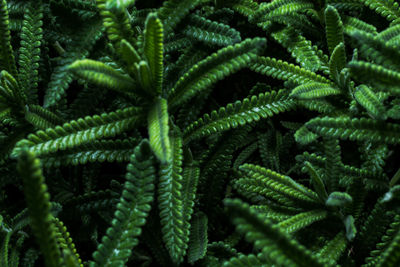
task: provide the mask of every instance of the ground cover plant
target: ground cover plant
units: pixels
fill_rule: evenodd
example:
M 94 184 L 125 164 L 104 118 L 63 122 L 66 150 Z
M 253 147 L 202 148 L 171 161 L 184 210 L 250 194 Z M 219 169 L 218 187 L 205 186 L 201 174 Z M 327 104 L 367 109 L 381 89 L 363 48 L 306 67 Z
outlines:
M 164 1 L 116 0 L 0 0 L 0 266 L 225 266 L 400 266 L 400 149 L 400 8 L 397 0 L 284 0 L 264 1 L 242 0 L 170 0 Z

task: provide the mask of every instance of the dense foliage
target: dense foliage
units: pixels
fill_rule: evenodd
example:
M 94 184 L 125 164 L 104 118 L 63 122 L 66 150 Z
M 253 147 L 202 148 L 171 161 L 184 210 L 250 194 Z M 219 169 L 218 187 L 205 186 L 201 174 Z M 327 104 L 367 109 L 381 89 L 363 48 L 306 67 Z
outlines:
M 163 1 L 135 0 L 0 0 L 0 267 L 30 266 L 64 267 L 87 266 L 313 266 L 400 266 L 400 149 L 400 3 L 396 0 L 169 0 Z

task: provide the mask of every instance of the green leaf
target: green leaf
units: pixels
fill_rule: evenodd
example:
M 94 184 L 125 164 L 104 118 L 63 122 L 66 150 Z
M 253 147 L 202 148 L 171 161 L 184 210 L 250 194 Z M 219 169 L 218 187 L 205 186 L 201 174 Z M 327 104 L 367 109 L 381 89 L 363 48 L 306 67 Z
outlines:
M 340 80 L 340 74 L 343 68 L 345 68 L 346 64 L 346 53 L 345 48 L 343 43 L 339 43 L 334 49 L 331 55 L 331 57 L 329 63 L 329 68 L 330 72 L 329 73 L 331 78 L 338 83 Z
M 153 94 L 160 95 L 162 91 L 163 71 L 163 41 L 164 37 L 163 32 L 163 26 L 160 19 L 158 19 L 156 13 L 152 13 L 147 16 L 144 34 L 144 52 L 152 74 L 152 79 L 153 83 L 151 88 L 146 88 Z
M 57 241 L 59 244 L 59 246 L 62 250 L 62 252 L 65 264 L 65 267 L 81 267 L 82 262 L 71 237 L 69 232 L 68 232 L 66 227 L 63 222 L 56 218 L 52 218 L 54 219 L 52 221 L 55 226 L 56 231 L 57 235 Z
M 96 162 L 129 162 L 130 157 L 133 152 L 133 149 L 137 143 L 137 140 L 127 139 L 119 139 L 115 140 L 104 140 L 94 141 L 63 151 L 57 151 L 56 153 L 52 153 L 42 158 L 46 167 L 58 167 L 68 165 L 74 165 L 91 163 Z
M 284 231 L 288 233 L 293 233 L 302 229 L 310 225 L 315 222 L 323 220 L 328 217 L 328 212 L 325 210 L 310 210 L 312 211 L 303 212 L 295 215 L 285 220 L 280 222 L 278 225 Z
M 306 126 L 302 126 L 296 131 L 294 136 L 296 141 L 301 144 L 304 145 L 306 145 L 314 141 L 318 138 L 318 135 L 310 131 Z
M 358 30 L 354 30 L 348 34 L 359 44 L 357 49 L 360 54 L 371 61 L 375 64 L 382 65 L 385 67 L 398 69 L 400 65 L 400 52 L 396 45 L 390 44 L 381 39 L 378 35 L 376 35 Z
M 318 256 L 322 258 L 331 260 L 336 262 L 341 256 L 345 250 L 348 243 L 348 241 L 344 233 L 344 231 L 339 232 L 334 238 L 326 243 L 323 248 L 319 251 Z
M 174 29 L 183 18 L 188 15 L 191 10 L 195 8 L 203 2 L 200 0 L 168 0 L 164 1 L 162 7 L 160 7 L 157 13 L 159 17 L 163 22 L 166 34 L 167 35 L 175 30 Z
M 106 29 L 108 37 L 112 44 L 114 48 L 118 51 L 120 46 L 120 42 L 124 39 L 128 41 L 129 43 L 133 44 L 137 43 L 134 37 L 134 32 L 131 26 L 126 7 L 132 3 L 133 3 L 133 0 L 118 0 L 114 1 L 104 0 L 96 0 L 96 3 L 103 21 L 103 24 Z
M 249 16 L 254 14 L 254 13 L 258 8 L 259 7 L 258 3 L 253 0 L 225 0 L 224 3 L 225 6 L 230 8 L 236 12 L 244 16 L 249 17 Z
M 249 164 L 244 164 L 239 167 L 239 170 L 244 173 L 244 178 L 241 178 L 235 181 L 235 185 L 244 189 L 250 190 L 254 193 L 258 193 L 279 202 L 280 201 L 284 205 L 287 201 L 293 205 L 297 205 L 303 203 L 314 204 L 318 203 L 319 199 L 317 194 L 299 183 L 298 183 L 288 176 L 269 170 L 257 165 Z
M 296 31 L 294 27 L 288 26 L 282 30 L 275 33 L 272 33 L 272 37 L 288 50 L 295 59 L 297 63 L 301 65 L 301 67 L 311 71 L 316 71 L 324 64 L 317 55 L 316 46 L 312 46 L 311 42 L 304 37 Z
M 170 142 L 169 133 L 169 126 L 168 111 L 167 100 L 159 97 L 152 106 L 148 114 L 147 120 L 148 122 L 148 128 L 150 144 L 157 158 L 163 163 L 170 162 L 172 158 L 172 150 Z
M 359 2 L 361 2 L 368 7 L 384 17 L 389 21 L 394 21 L 399 19 L 400 17 L 400 10 L 398 2 L 391 0 L 378 1 L 376 0 L 362 0 Z
M 11 36 L 9 26 L 9 18 L 7 4 L 6 0 L 0 0 L 0 58 L 0 62 L 1 70 L 5 70 L 13 76 L 17 78 L 17 70 L 14 56 L 13 51 L 11 44 Z
M 328 197 L 323 181 L 318 173 L 315 169 L 311 164 L 310 162 L 306 161 L 304 164 L 308 173 L 309 173 L 310 177 L 311 177 L 313 186 L 321 201 L 324 204 Z
M 134 5 L 135 1 L 136 0 L 107 0 L 106 3 L 106 8 L 110 10 L 126 9 L 127 8 L 130 6 Z
M 229 213 L 233 218 L 233 222 L 240 233 L 244 234 L 247 241 L 254 243 L 255 248 L 261 250 L 260 260 L 264 261 L 264 263 L 271 262 L 279 266 L 299 266 L 303 267 L 310 266 L 327 266 L 328 264 L 324 259 L 316 257 L 313 253 L 281 230 L 279 226 L 273 225 L 271 221 L 251 210 L 248 204 L 244 203 L 238 199 L 227 199 L 223 202 L 227 208 Z
M 352 76 L 359 81 L 374 85 L 376 85 L 376 89 L 382 90 L 384 92 L 389 92 L 400 96 L 400 85 L 399 87 L 400 79 L 400 72 L 395 70 L 390 69 L 377 64 L 372 63 L 363 61 L 351 61 L 348 65 Z M 371 79 L 372 76 L 375 79 Z
M 205 256 L 207 251 L 208 237 L 208 219 L 206 215 L 202 212 L 198 212 L 193 216 L 191 224 L 192 224 L 190 232 L 190 238 L 188 252 L 188 262 L 191 264 L 201 259 Z
M 338 44 L 342 43 L 344 44 L 343 28 L 343 24 L 341 20 L 340 16 L 338 12 L 333 6 L 329 5 L 328 5 L 325 10 L 325 14 L 326 34 L 327 42 L 329 51 L 331 55 Z
M 376 118 L 383 120 L 387 118 L 385 108 L 382 103 L 376 95 L 368 86 L 364 85 L 359 85 L 361 86 L 356 87 L 354 94 L 355 100 L 362 106 L 372 115 Z
M 186 102 L 197 94 L 208 88 L 213 84 L 231 74 L 236 72 L 242 68 L 247 66 L 251 61 L 255 59 L 256 54 L 265 43 L 265 39 L 261 38 L 256 38 L 252 39 L 247 39 L 237 44 L 223 48 L 197 63 L 181 77 L 179 79 L 169 93 L 168 97 L 170 105 L 173 109 L 179 105 Z
M 181 263 L 186 253 L 187 246 L 189 239 L 189 232 L 185 223 L 185 209 L 182 189 L 183 185 L 182 170 L 182 162 L 183 158 L 182 145 L 182 138 L 177 130 L 173 130 L 171 138 L 171 147 L 172 153 L 170 161 L 163 164 L 161 164 L 159 173 L 158 198 L 158 203 L 160 214 L 161 229 L 164 243 L 172 260 L 176 264 Z
M 137 65 L 141 60 L 140 56 L 132 44 L 130 44 L 127 40 L 123 39 L 122 38 L 120 45 L 120 51 L 122 59 L 126 62 L 128 71 L 129 70 L 129 75 L 135 75 L 136 78 L 138 75 L 137 71 L 134 67 L 136 62 Z
M 54 128 L 47 128 L 45 131 L 41 130 L 31 134 L 25 139 L 19 141 L 16 145 L 12 153 L 15 158 L 24 147 L 31 152 L 35 152 L 39 156 L 46 155 L 61 150 L 65 150 L 89 143 L 95 140 L 105 137 L 112 137 L 123 132 L 134 128 L 140 109 L 134 108 L 131 107 L 113 112 L 82 118 L 65 123 Z
M 183 215 L 184 227 L 183 227 L 186 237 L 189 238 L 191 226 L 191 220 L 194 209 L 195 202 L 197 189 L 198 184 L 200 175 L 200 168 L 195 164 L 191 163 L 184 167 L 182 175 L 182 190 L 181 188 L 182 196 L 182 203 L 183 207 L 182 211 Z
M 211 46 L 217 45 L 220 46 L 226 46 L 234 44 L 241 41 L 240 32 L 232 28 L 225 24 L 210 20 L 196 14 L 192 14 L 189 18 L 189 25 L 184 28 L 183 32 L 186 36 L 195 40 L 203 42 Z
M 71 64 L 68 68 L 78 76 L 86 80 L 99 86 L 103 86 L 120 92 L 131 93 L 135 91 L 136 85 L 135 81 L 127 75 L 123 74 L 115 69 L 101 62 L 88 59 L 84 59 L 82 60 L 78 60 Z
M 43 7 L 42 3 L 38 1 L 36 4 L 28 5 L 24 14 L 24 21 L 20 36 L 21 40 L 21 45 L 19 51 L 19 73 L 18 79 L 21 86 L 28 98 L 30 103 L 38 103 L 37 87 L 39 79 L 38 72 L 40 57 L 41 53 L 40 48 L 43 42 L 42 37 L 43 39 L 42 29 Z
M 22 178 L 24 186 L 24 190 L 33 232 L 36 237 L 37 241 L 44 256 L 46 267 L 57 267 L 64 266 L 63 260 L 61 256 L 61 252 L 56 239 L 56 231 L 55 226 L 52 221 L 53 217 L 50 212 L 51 207 L 50 198 L 43 176 L 41 167 L 40 160 L 35 157 L 34 153 L 24 150 L 19 155 L 17 169 Z
M 46 109 L 45 109 L 38 105 L 28 105 L 26 106 L 25 115 L 25 119 L 38 129 L 44 130 L 48 128 L 54 128 L 55 126 L 64 124 L 64 120 L 52 112 Z
M 324 77 L 314 72 L 287 62 L 270 57 L 266 57 L 258 56 L 254 62 L 254 63 L 250 65 L 250 69 L 258 73 L 277 79 L 286 81 L 288 80 L 298 85 L 311 82 L 323 83 L 328 84 L 332 83 L 331 81 Z
M 230 259 L 224 262 L 223 267 L 246 267 L 250 266 L 255 267 L 265 267 L 269 265 L 264 264 L 253 254 L 246 255 L 240 254 L 241 255 L 231 257 Z
M 274 91 L 246 98 L 242 101 L 237 101 L 234 103 L 221 108 L 217 111 L 213 111 L 210 115 L 207 114 L 187 127 L 184 132 L 184 142 L 187 143 L 194 139 L 196 139 L 219 132 L 245 125 L 254 121 L 258 121 L 262 118 L 267 118 L 279 113 L 293 109 L 295 106 L 295 101 L 289 98 L 285 90 L 281 90 L 279 91 Z
M 380 143 L 383 142 L 390 144 L 396 144 L 400 143 L 400 125 L 392 123 L 383 123 L 385 122 L 365 118 L 357 119 L 359 118 L 340 117 L 336 118 L 326 117 L 319 117 L 313 119 L 306 123 L 306 127 L 313 132 L 321 136 L 344 139 L 342 140 L 352 140 L 376 142 Z
M 333 87 L 329 84 L 321 83 L 305 83 L 307 84 L 300 85 L 293 89 L 290 95 L 292 97 L 293 97 L 301 99 L 314 99 L 335 95 L 341 94 L 341 91 L 338 89 Z
M 130 163 L 127 167 L 126 181 L 124 185 L 120 200 L 116 207 L 111 224 L 97 249 L 93 254 L 93 257 L 96 262 L 95 266 L 125 266 L 132 252 L 132 248 L 136 246 L 139 242 L 138 237 L 141 233 L 141 229 L 145 224 L 150 211 L 153 200 L 155 186 L 154 184 L 156 176 L 155 160 L 147 140 L 143 140 L 135 149 L 130 159 Z

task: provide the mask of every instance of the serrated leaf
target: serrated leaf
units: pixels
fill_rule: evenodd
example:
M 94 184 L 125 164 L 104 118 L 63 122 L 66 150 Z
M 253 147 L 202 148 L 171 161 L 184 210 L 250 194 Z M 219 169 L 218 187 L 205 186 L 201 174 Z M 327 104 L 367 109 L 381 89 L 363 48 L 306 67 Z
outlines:
M 303 164 L 305 164 L 306 169 L 311 177 L 313 186 L 321 201 L 324 204 L 328 197 L 323 181 L 318 173 L 315 169 L 311 164 L 311 163 L 307 161 Z
M 110 66 L 98 61 L 87 59 L 82 60 L 78 60 L 71 64 L 68 68 L 70 70 L 80 77 L 89 81 L 99 86 L 103 86 L 117 91 L 128 93 L 134 92 L 136 82 L 130 77 L 121 73 Z
M 146 20 L 144 35 L 144 53 L 146 57 L 152 76 L 152 86 L 146 89 L 152 94 L 160 95 L 162 91 L 163 71 L 163 51 L 164 53 L 163 42 L 164 37 L 163 30 L 163 26 L 161 20 L 157 17 L 156 13 L 150 13 Z
M 149 111 L 147 119 L 148 123 L 148 128 L 150 144 L 155 154 L 159 160 L 163 163 L 170 162 L 172 157 L 172 151 L 169 136 L 169 124 L 168 111 L 167 100 L 159 97 L 152 106 Z
M 293 89 L 290 95 L 290 96 L 301 99 L 315 99 L 329 96 L 333 95 L 337 95 L 341 93 L 341 91 L 337 88 L 332 87 L 332 85 L 323 83 L 305 83 L 307 84 L 300 85 Z
M 200 212 L 194 215 L 192 219 L 192 226 L 190 232 L 190 237 L 188 253 L 188 262 L 191 264 L 203 258 L 207 252 L 208 236 L 208 218 L 204 213 Z

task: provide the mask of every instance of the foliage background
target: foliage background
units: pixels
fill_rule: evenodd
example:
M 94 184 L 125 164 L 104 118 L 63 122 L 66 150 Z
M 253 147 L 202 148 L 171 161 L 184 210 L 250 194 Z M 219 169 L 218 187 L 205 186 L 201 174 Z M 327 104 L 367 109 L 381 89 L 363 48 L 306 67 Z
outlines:
M 398 266 L 400 262 L 399 168 L 400 118 L 400 13 L 399 2 L 394 0 L 285 0 L 263 1 L 241 0 L 170 0 L 166 1 L 100 0 L 0 0 L 0 266 L 339 266 Z

